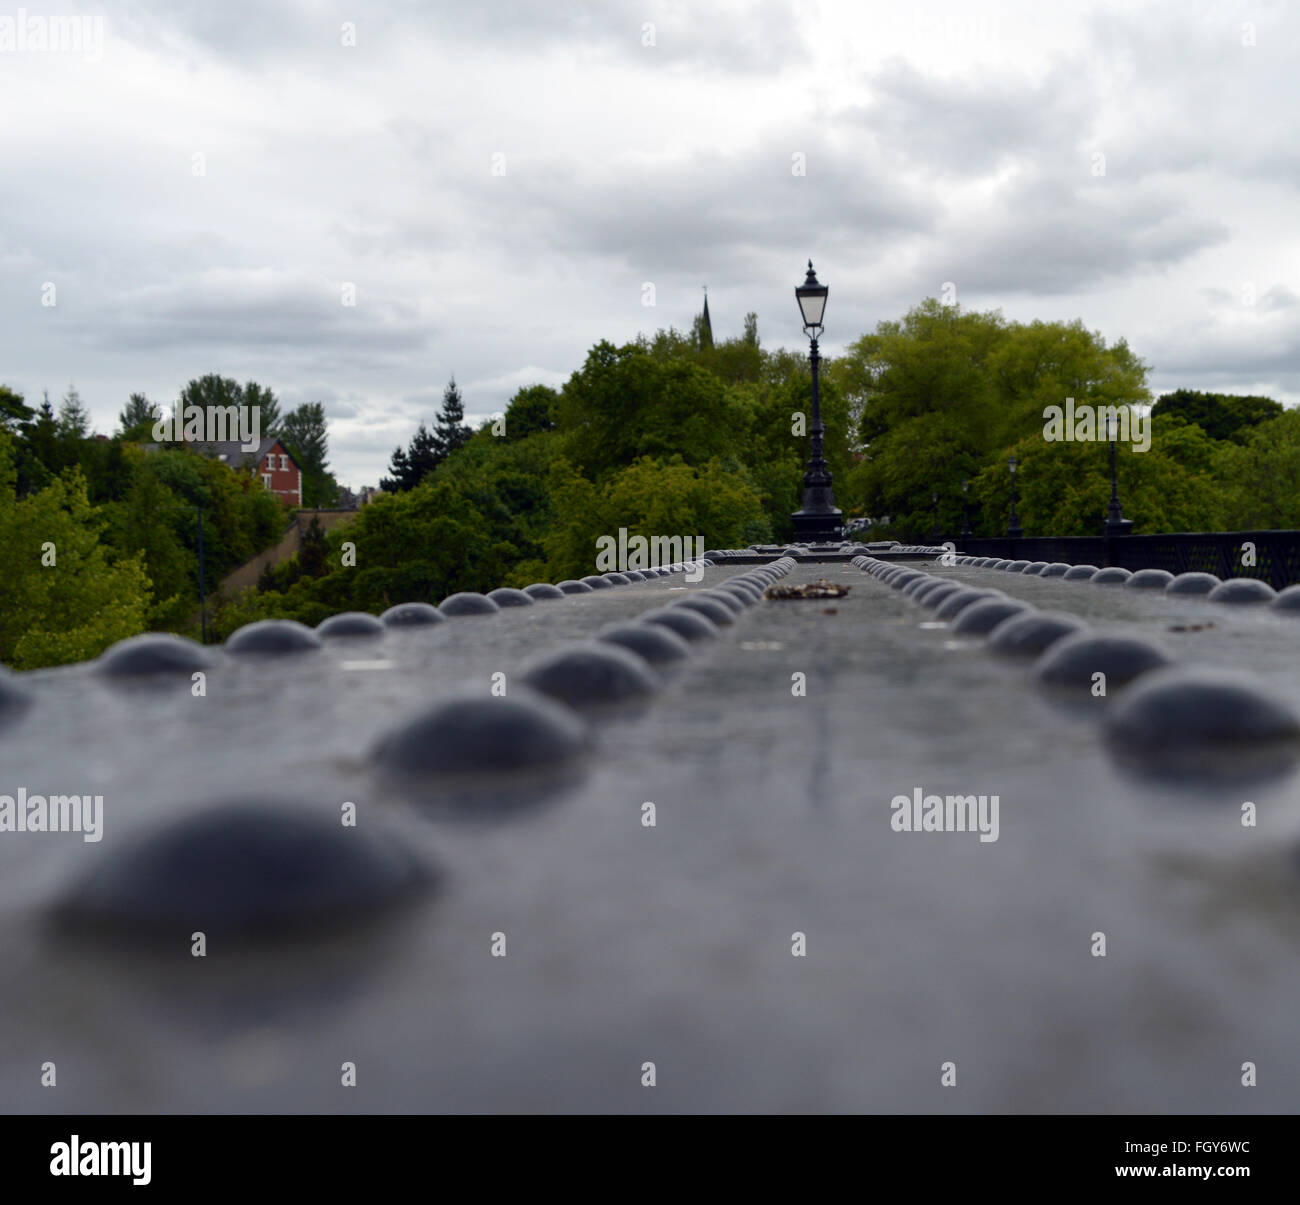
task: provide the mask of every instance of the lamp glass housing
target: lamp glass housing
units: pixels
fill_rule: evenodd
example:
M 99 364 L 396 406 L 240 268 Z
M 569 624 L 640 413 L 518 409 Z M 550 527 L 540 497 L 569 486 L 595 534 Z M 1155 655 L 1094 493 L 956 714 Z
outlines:
M 796 288 L 796 296 L 805 330 L 822 328 L 824 312 L 828 294 L 828 287 L 819 283 L 809 260 L 808 272 L 804 283 Z

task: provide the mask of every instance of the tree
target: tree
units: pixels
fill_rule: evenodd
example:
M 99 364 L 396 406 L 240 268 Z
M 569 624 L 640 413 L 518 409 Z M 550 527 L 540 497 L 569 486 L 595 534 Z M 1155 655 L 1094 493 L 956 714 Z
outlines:
M 1300 528 L 1300 410 L 1288 409 L 1276 417 L 1252 427 L 1241 445 L 1229 441 L 1220 446 L 1216 458 L 1216 469 L 1225 499 L 1227 529 L 1241 530 L 1272 530 Z
M 193 525 L 196 514 L 185 506 L 162 484 L 154 470 L 155 456 L 145 458 L 138 449 L 128 449 L 134 463 L 134 479 L 122 507 L 121 526 L 116 541 L 119 547 L 143 554 L 144 569 L 151 587 L 152 597 L 148 612 L 148 626 L 156 629 L 183 626 L 197 603 L 196 574 L 197 558 L 187 551 L 177 533 L 179 527 Z
M 161 407 L 147 398 L 143 393 L 132 393 L 127 404 L 120 413 L 118 420 L 122 436 L 127 439 L 152 440 L 152 428 L 162 417 Z
M 380 479 L 380 489 L 390 494 L 412 490 L 437 466 L 441 458 L 435 436 L 421 423 L 408 448 L 404 451 L 400 446 L 394 451 L 390 464 L 391 477 Z
M 1125 516 L 1133 520 L 1135 534 L 1224 530 L 1225 508 L 1221 490 L 1204 473 L 1215 453 L 1214 444 L 1198 427 L 1167 419 L 1153 421 L 1151 445 L 1146 452 L 1123 442 L 1117 443 L 1116 474 Z M 1099 536 L 1110 495 L 1109 445 L 1106 441 L 1044 442 L 1040 432 L 1027 436 L 1005 451 L 1018 457 L 1017 508 L 1026 535 Z M 1001 456 L 971 479 L 971 503 L 979 508 L 978 532 L 985 535 L 1005 534 L 1010 498 L 1010 478 L 1005 457 Z M 950 505 L 944 527 L 960 519 L 960 505 Z M 960 503 L 960 494 L 950 502 Z
M 187 407 L 196 406 L 205 409 L 210 406 L 226 408 L 231 406 L 248 407 L 257 415 L 260 436 L 265 437 L 279 433 L 281 419 L 278 401 L 272 391 L 251 380 L 241 386 L 236 379 L 210 373 L 188 382 L 181 392 L 178 401 L 183 416 Z
M 444 391 L 442 406 L 435 420 L 434 438 L 440 461 L 468 443 L 473 433 L 464 422 L 464 408 L 462 399 L 453 375 Z
M 310 508 L 334 506 L 338 498 L 338 484 L 328 470 L 328 446 L 327 425 L 323 405 L 319 402 L 301 404 L 282 421 L 280 437 L 303 473 L 303 505 Z
M 270 389 L 261 386 L 249 379 L 242 388 L 242 401 L 244 405 L 254 408 L 259 412 L 260 432 L 263 437 L 280 434 L 282 429 L 282 419 L 278 399 Z
M 5 548 L 6 572 L 0 576 L 0 659 L 20 670 L 65 664 L 94 657 L 112 644 L 144 630 L 150 594 L 140 555 L 111 560 L 99 538 L 104 525 L 87 498 L 84 481 L 76 470 L 29 497 L 17 499 L 12 436 L 0 430 L 0 547 Z
M 1159 396 L 1152 409 L 1153 416 L 1176 417 L 1199 426 L 1213 439 L 1246 443 L 1253 427 L 1281 414 L 1284 410 L 1281 404 L 1269 398 L 1255 395 L 1227 395 L 1181 389 Z
M 45 487 L 68 465 L 56 418 L 47 392 L 32 419 L 23 425 L 21 432 L 23 447 L 18 459 L 18 495 L 23 497 Z
M 857 416 L 863 461 L 854 468 L 838 501 L 847 511 L 891 519 L 912 536 L 928 532 L 933 522 L 932 490 L 940 496 L 944 526 L 960 521 L 961 482 L 989 466 L 993 480 L 1004 471 L 1008 452 L 1031 434 L 1042 445 L 1045 408 L 1075 397 L 1076 403 L 1100 407 L 1142 402 L 1149 396 L 1145 384 L 1146 367 L 1121 338 L 1110 347 L 1099 333 L 1088 331 L 1081 322 L 1008 323 L 998 311 L 975 313 L 928 298 L 901 321 L 879 322 L 875 333 L 858 339 L 825 375 L 845 391 Z M 1042 534 L 1068 534 L 1040 526 Z
M 693 541 L 685 556 L 694 555 L 694 537 L 703 537 L 706 546 L 731 546 L 762 540 L 770 536 L 757 496 L 744 479 L 715 459 L 701 466 L 688 465 L 679 454 L 663 461 L 645 457 L 624 468 L 599 486 L 585 479 L 568 461 L 558 460 L 552 469 L 551 484 L 555 517 L 544 538 L 551 575 L 574 576 L 595 572 L 599 537 L 616 535 L 621 527 L 631 535 L 679 537 Z
M 15 431 L 34 417 L 34 411 L 24 403 L 23 396 L 0 384 L 0 426 L 11 432 Z
M 313 515 L 307 529 L 301 535 L 298 556 L 299 569 L 302 576 L 316 578 L 324 576 L 328 572 L 329 566 L 328 555 L 329 551 L 324 531 L 318 517 Z
M 559 400 L 558 392 L 547 386 L 538 384 L 519 389 L 509 403 L 505 412 L 505 439 L 510 440 L 520 440 L 541 432 L 550 431 L 555 428 L 554 413 Z
M 71 385 L 60 406 L 58 420 L 59 434 L 66 439 L 83 439 L 88 436 L 90 428 L 90 417 L 75 386 Z
M 618 347 L 602 340 L 590 351 L 582 369 L 571 376 L 561 391 L 557 417 L 568 458 L 589 478 L 595 481 L 643 456 L 658 458 L 681 454 L 689 464 L 701 464 L 733 453 L 736 431 L 743 429 L 744 416 L 721 380 L 689 357 L 665 359 L 643 344 L 633 343 Z

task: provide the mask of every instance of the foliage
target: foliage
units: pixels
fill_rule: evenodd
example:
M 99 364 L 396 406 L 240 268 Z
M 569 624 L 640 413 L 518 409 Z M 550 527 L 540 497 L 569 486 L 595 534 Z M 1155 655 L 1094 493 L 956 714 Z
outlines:
M 151 593 L 141 554 L 114 559 L 100 538 L 104 524 L 87 497 L 84 479 L 76 469 L 22 500 L 17 497 L 12 435 L 0 430 L 0 545 L 6 552 L 6 572 L 0 576 L 0 659 L 18 669 L 65 664 L 94 657 L 118 640 L 144 630 Z
M 151 439 L 152 428 L 162 417 L 162 410 L 159 405 L 151 401 L 142 393 L 131 393 L 127 405 L 120 411 L 118 422 L 121 435 L 127 439 L 146 441 Z
M 1300 528 L 1300 411 L 1292 409 L 1252 427 L 1241 445 L 1226 443 L 1219 449 L 1214 469 L 1223 485 L 1225 525 L 1228 530 L 1275 530 Z
M 809 449 L 812 383 L 807 347 L 764 349 L 752 312 L 739 338 L 701 340 L 698 330 L 660 330 L 620 345 L 599 341 L 560 389 L 534 383 L 516 391 L 500 421 L 468 429 L 459 387 L 449 380 L 438 414 L 394 454 L 383 494 L 343 527 L 307 526 L 296 555 L 263 571 L 257 586 L 218 607 L 210 631 L 219 639 L 254 619 L 285 615 L 313 625 L 338 610 L 381 611 L 396 603 L 591 573 L 602 540 L 675 537 L 722 547 L 789 539 Z M 1078 321 L 1020 323 L 928 299 L 821 361 L 818 389 L 836 498 L 846 516 L 876 519 L 870 534 L 913 540 L 959 532 L 966 498 L 976 534 L 1004 533 L 1010 500 L 1009 455 L 1017 456 L 1018 517 L 1029 535 L 1097 534 L 1110 496 L 1109 447 L 1104 441 L 1045 439 L 1047 407 L 1124 407 L 1151 427 L 1150 447 L 1119 442 L 1115 467 L 1124 510 L 1139 533 L 1300 527 L 1300 415 L 1266 398 L 1173 391 L 1150 407 L 1146 366 L 1122 338 L 1110 342 Z M 158 408 L 137 393 L 119 415 L 120 435 L 110 440 L 87 438 L 73 391 L 58 414 L 0 386 L 0 535 L 15 551 L 15 570 L 0 592 L 0 657 L 28 667 L 93 655 L 105 643 L 148 627 L 192 632 L 198 592 L 198 514 L 202 512 L 206 589 L 282 536 L 285 512 L 259 481 L 177 443 L 146 455 L 139 447 Z M 278 405 L 269 389 L 212 374 L 188 382 L 181 399 L 192 404 L 263 404 L 263 433 L 278 432 L 302 468 L 307 506 L 333 501 L 324 407 L 311 402 L 268 424 Z M 49 530 L 58 548 L 58 578 L 31 566 Z
M 178 404 L 182 415 L 189 406 L 248 407 L 258 415 L 259 433 L 263 438 L 280 433 L 281 417 L 278 400 L 272 390 L 250 380 L 241 386 L 236 379 L 210 373 L 189 381 L 179 395 Z
M 412 489 L 437 467 L 440 460 L 436 439 L 422 422 L 407 449 L 397 448 L 392 455 L 390 463 L 390 477 L 382 478 L 379 485 L 388 495 Z
M 1280 403 L 1266 397 L 1251 395 L 1227 395 L 1180 389 L 1161 396 L 1154 404 L 1152 413 L 1160 417 L 1176 417 L 1199 426 L 1213 439 L 1245 443 L 1254 426 L 1283 414 L 1283 408 Z
M 303 506 L 307 508 L 331 507 L 337 504 L 339 492 L 338 484 L 328 469 L 328 441 L 327 424 L 323 405 L 319 402 L 302 404 L 286 416 L 281 424 L 280 437 L 302 472 Z

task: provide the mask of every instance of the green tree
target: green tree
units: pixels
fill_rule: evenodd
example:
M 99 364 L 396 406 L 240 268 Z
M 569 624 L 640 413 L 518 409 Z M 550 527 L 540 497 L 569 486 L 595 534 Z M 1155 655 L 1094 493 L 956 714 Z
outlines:
M 1158 417 L 1176 417 L 1199 426 L 1213 439 L 1245 443 L 1253 427 L 1281 414 L 1284 410 L 1281 404 L 1267 397 L 1252 395 L 1227 395 L 1181 389 L 1159 396 L 1151 412 Z
M 338 484 L 328 470 L 328 442 L 327 425 L 323 405 L 318 403 L 303 403 L 284 418 L 280 434 L 284 443 L 301 469 L 303 476 L 303 505 L 310 508 L 334 506 L 338 498 Z
M 69 464 L 64 444 L 60 437 L 59 427 L 47 392 L 33 418 L 21 427 L 22 448 L 17 458 L 18 472 L 17 490 L 20 497 L 29 495 L 49 485 Z
M 389 494 L 393 494 L 411 490 L 439 465 L 441 458 L 435 436 L 421 423 L 408 448 L 404 450 L 399 446 L 394 452 L 390 461 L 390 476 L 380 480 L 379 488 Z
M 74 385 L 70 385 L 68 391 L 65 395 L 59 410 L 58 425 L 60 436 L 66 439 L 78 440 L 87 438 L 90 432 L 90 417 Z
M 17 498 L 12 435 L 0 431 L 0 546 L 6 550 L 6 573 L 0 577 L 0 659 L 19 670 L 65 664 L 94 657 L 115 642 L 144 630 L 150 598 L 148 583 L 140 555 L 111 561 L 99 539 L 104 523 L 90 503 L 80 473 L 75 470 L 28 497 Z
M 642 457 L 597 487 L 566 461 L 557 461 L 552 471 L 551 490 L 555 519 L 544 539 L 551 575 L 581 576 L 595 571 L 600 537 L 616 537 L 620 528 L 626 528 L 629 536 L 703 538 L 706 545 L 735 546 L 768 538 L 768 529 L 758 497 L 744 479 L 715 458 L 703 466 L 687 464 L 679 455 L 665 461 Z
M 1253 426 L 1240 445 L 1230 442 L 1221 445 L 1216 455 L 1215 466 L 1224 499 L 1226 529 L 1231 530 L 1283 530 L 1300 528 L 1300 410 L 1288 409 L 1276 417 Z
M 636 343 L 617 348 L 604 340 L 591 350 L 582 370 L 572 375 L 561 391 L 557 420 L 566 440 L 566 455 L 580 471 L 594 481 L 644 456 L 656 458 L 680 454 L 688 463 L 699 464 L 731 454 L 735 433 L 744 420 L 721 380 L 689 359 L 664 359 Z
M 439 461 L 452 454 L 468 442 L 473 433 L 464 422 L 464 404 L 453 375 L 444 391 L 442 405 L 435 422 L 434 439 Z
M 1125 516 L 1134 520 L 1134 534 L 1221 530 L 1225 515 L 1221 492 L 1208 487 L 1205 469 L 1214 453 L 1212 442 L 1198 428 L 1177 422 L 1154 423 L 1151 446 L 1145 453 L 1121 441 L 1117 446 L 1116 477 Z M 1026 535 L 1078 536 L 1100 534 L 1110 494 L 1109 445 L 1106 441 L 1046 442 L 1038 435 L 1029 435 L 1009 449 L 1020 461 L 1017 475 L 1018 511 Z M 972 480 L 971 493 L 980 510 L 979 535 L 1004 535 L 1010 499 L 1010 479 L 1005 459 L 999 458 Z
M 134 450 L 132 484 L 121 508 L 115 542 L 119 548 L 141 554 L 153 597 L 147 615 L 148 626 L 157 631 L 184 627 L 198 600 L 196 579 L 197 557 L 188 551 L 178 533 L 178 528 L 194 525 L 197 516 L 180 502 L 161 482 L 153 469 L 154 459 Z
M 243 404 L 256 409 L 259 414 L 260 432 L 263 438 L 281 434 L 282 426 L 282 417 L 278 400 L 271 390 L 250 379 L 242 386 L 241 399 Z
M 272 391 L 251 380 L 242 385 L 235 379 L 212 373 L 189 381 L 180 393 L 178 401 L 183 416 L 187 407 L 197 406 L 205 409 L 210 406 L 224 407 L 235 406 L 249 407 L 257 413 L 260 434 L 263 438 L 280 433 L 281 418 L 278 400 Z
M 559 401 L 558 392 L 547 386 L 538 384 L 518 389 L 505 410 L 505 439 L 510 440 L 520 440 L 541 432 L 552 431 L 555 427 L 554 415 Z
M 961 482 L 988 468 L 992 482 L 1005 473 L 1006 454 L 1024 438 L 1042 440 L 1045 408 L 1073 397 L 1078 405 L 1108 406 L 1145 402 L 1145 366 L 1121 339 L 1109 347 L 1101 334 L 1088 331 L 1081 322 L 1008 324 L 999 311 L 977 314 L 927 298 L 900 322 L 886 321 L 854 343 L 828 374 L 845 392 L 858 422 L 862 459 L 848 475 L 840 502 L 847 512 L 890 519 L 889 533 L 928 534 L 933 523 L 932 491 L 940 499 L 940 526 L 952 529 L 960 522 Z M 990 519 L 995 530 L 1003 519 Z
M 328 557 L 329 551 L 324 531 L 317 516 L 313 515 L 307 528 L 302 534 L 297 555 L 300 575 L 310 577 L 322 577 L 328 570 L 329 566 Z
M 128 403 L 119 414 L 118 422 L 121 434 L 126 439 L 145 441 L 152 441 L 152 428 L 162 417 L 161 407 L 147 398 L 144 393 L 131 393 Z
M 34 410 L 26 405 L 22 395 L 0 384 L 0 426 L 11 432 L 16 431 L 34 418 Z

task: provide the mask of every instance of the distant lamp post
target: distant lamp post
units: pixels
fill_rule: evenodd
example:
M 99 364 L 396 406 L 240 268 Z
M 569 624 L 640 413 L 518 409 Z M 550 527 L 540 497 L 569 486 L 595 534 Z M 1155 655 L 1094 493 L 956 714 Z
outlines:
M 1109 445 L 1111 494 L 1103 529 L 1105 536 L 1119 536 L 1129 534 L 1134 522 L 1123 517 L 1117 486 L 1116 460 L 1117 415 L 1112 408 L 1108 408 L 1106 414 L 1106 429 Z
M 819 361 L 818 338 L 823 329 L 824 311 L 829 287 L 819 284 L 810 259 L 805 282 L 795 290 L 804 328 L 810 339 L 810 357 L 812 372 L 812 413 L 810 455 L 804 477 L 802 508 L 791 515 L 796 541 L 813 543 L 839 540 L 842 530 L 842 513 L 834 504 L 832 477 L 824 457 L 824 427 L 821 421 L 818 371 Z
M 1016 476 L 1019 462 L 1013 454 L 1007 462 L 1011 480 L 1011 502 L 1007 533 L 1007 537 L 1011 539 L 1021 538 L 1023 533 L 1016 510 L 1017 494 Z
M 932 545 L 937 544 L 939 537 L 939 532 L 937 510 L 937 492 L 932 490 L 931 494 L 932 508 Z
M 961 532 L 961 538 L 964 540 L 972 538 L 972 533 L 970 525 L 968 493 L 969 489 L 969 479 L 963 479 L 962 486 L 963 510 L 963 522 Z

